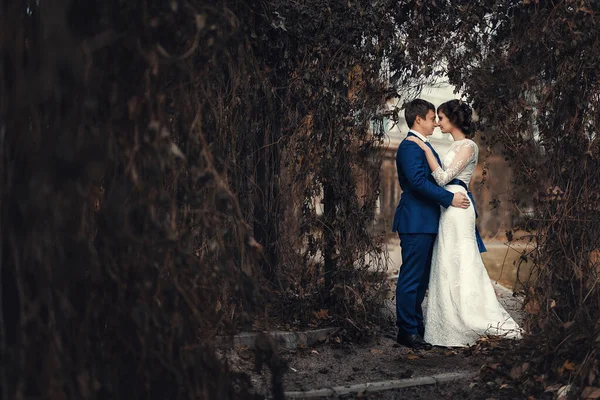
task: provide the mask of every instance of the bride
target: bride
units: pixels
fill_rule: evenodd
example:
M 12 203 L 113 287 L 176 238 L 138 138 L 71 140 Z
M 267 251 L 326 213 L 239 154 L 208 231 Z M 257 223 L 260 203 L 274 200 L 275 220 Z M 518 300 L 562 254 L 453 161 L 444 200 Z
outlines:
M 480 255 L 485 249 L 475 225 L 476 212 L 473 205 L 466 209 L 452 207 L 442 208 L 439 224 L 439 232 L 434 246 L 425 320 L 425 341 L 437 346 L 458 347 L 473 345 L 481 335 L 500 335 L 512 338 L 521 338 L 521 330 L 518 325 L 497 300 L 495 292 Z M 454 140 L 440 166 L 431 149 L 414 136 L 406 138 L 417 144 L 425 153 L 429 166 L 438 185 L 453 193 L 460 192 L 468 193 L 467 189 L 478 160 L 478 145 L 468 138 L 472 132 L 472 110 L 467 104 L 454 99 L 438 106 L 439 126 L 443 133 L 450 133 Z

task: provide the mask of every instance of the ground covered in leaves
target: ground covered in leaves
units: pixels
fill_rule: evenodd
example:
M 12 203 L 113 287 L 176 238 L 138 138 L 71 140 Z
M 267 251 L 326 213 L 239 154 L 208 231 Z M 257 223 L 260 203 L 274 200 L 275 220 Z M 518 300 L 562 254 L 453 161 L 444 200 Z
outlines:
M 365 344 L 346 343 L 333 336 L 329 342 L 310 348 L 285 351 L 280 353 L 286 369 L 283 381 L 285 391 L 304 391 L 373 382 L 423 377 L 452 372 L 472 373 L 475 378 L 436 385 L 426 385 L 366 394 L 340 395 L 333 398 L 401 399 L 406 398 L 424 399 L 439 398 L 490 399 L 554 399 L 561 390 L 566 390 L 569 375 L 572 371 L 568 364 L 564 369 L 564 377 L 549 377 L 532 366 L 540 364 L 540 360 L 532 360 L 527 341 L 519 342 L 494 338 L 484 338 L 471 348 L 453 349 L 435 347 L 430 351 L 415 351 L 396 344 L 390 331 Z M 255 359 L 254 350 L 245 348 L 231 354 L 229 358 L 233 368 L 242 371 L 253 370 Z M 271 377 L 269 371 L 264 370 L 260 373 L 253 373 L 251 379 L 256 393 L 269 396 Z

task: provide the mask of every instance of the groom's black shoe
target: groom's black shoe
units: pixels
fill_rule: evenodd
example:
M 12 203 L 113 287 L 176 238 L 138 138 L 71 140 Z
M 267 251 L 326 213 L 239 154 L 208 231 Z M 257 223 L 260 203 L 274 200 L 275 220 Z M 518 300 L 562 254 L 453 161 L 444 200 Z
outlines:
M 423 338 L 418 334 L 409 334 L 398 332 L 396 342 L 404 346 L 414 348 L 412 349 L 417 349 L 430 350 L 433 346 L 429 343 L 425 342 Z

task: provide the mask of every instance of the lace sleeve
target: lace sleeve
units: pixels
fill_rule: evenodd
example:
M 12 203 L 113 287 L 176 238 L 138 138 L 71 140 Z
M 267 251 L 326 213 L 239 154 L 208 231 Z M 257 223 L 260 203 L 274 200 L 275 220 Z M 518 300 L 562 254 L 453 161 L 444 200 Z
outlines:
M 467 165 L 474 153 L 476 144 L 468 139 L 464 144 L 461 144 L 456 155 L 446 170 L 440 167 L 433 171 L 432 175 L 439 186 L 444 186 L 458 175 Z

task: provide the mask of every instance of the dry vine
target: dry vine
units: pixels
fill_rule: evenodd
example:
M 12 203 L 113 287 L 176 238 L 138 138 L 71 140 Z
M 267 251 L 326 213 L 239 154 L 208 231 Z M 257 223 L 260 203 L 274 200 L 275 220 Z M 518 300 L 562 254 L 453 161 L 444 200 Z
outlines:
M 290 326 L 329 324 L 344 327 L 349 334 L 362 338 L 373 333 L 381 319 L 381 304 L 387 291 L 378 237 L 371 232 L 377 195 L 379 165 L 377 144 L 382 138 L 382 107 L 394 83 L 403 86 L 419 69 L 407 61 L 417 44 L 397 31 L 414 32 L 400 5 L 393 1 L 374 2 L 182 1 L 48 1 L 4 2 L 0 12 L 1 32 L 0 99 L 2 321 L 0 384 L 3 398 L 47 397 L 94 398 L 244 398 L 250 385 L 244 376 L 235 376 L 215 354 L 214 335 L 245 329 L 266 329 L 271 321 Z M 325 212 L 319 216 L 313 199 L 322 192 Z
M 526 189 L 529 195 L 512 199 L 518 211 L 532 205 L 534 214 L 525 216 L 523 226 L 515 227 L 528 230 L 536 245 L 536 251 L 522 254 L 522 260 L 530 259 L 534 265 L 534 279 L 526 283 L 528 290 L 525 309 L 528 313 L 526 327 L 532 336 L 522 343 L 519 362 L 528 364 L 525 370 L 510 375 L 525 393 L 545 388 L 555 392 L 561 385 L 572 384 L 587 397 L 600 385 L 597 347 L 600 328 L 599 254 L 600 250 L 600 181 L 598 173 L 600 166 L 599 110 L 600 106 L 600 84 L 597 67 L 600 63 L 600 7 L 595 1 L 521 1 L 499 0 L 482 2 L 453 2 L 446 12 L 433 15 L 436 40 L 447 63 L 447 71 L 452 81 L 463 89 L 478 111 L 484 125 L 484 136 L 491 147 L 499 147 L 511 164 L 515 191 Z

